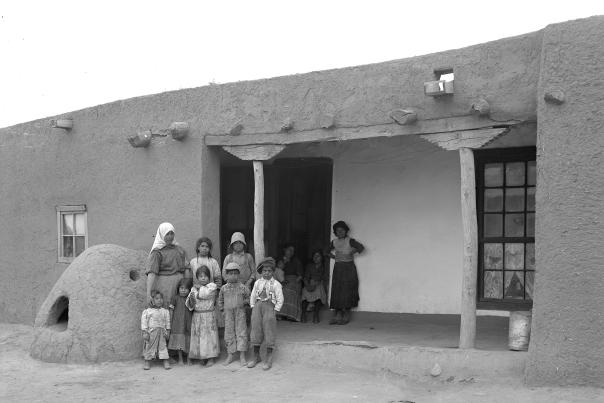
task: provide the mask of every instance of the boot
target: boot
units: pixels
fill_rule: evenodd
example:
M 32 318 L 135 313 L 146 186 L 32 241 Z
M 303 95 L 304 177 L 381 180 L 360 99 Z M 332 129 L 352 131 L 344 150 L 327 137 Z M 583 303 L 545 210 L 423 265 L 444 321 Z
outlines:
M 224 363 L 225 367 L 226 366 L 230 364 L 234 361 L 234 355 L 232 353 L 228 353 L 226 361 Z
M 145 360 L 144 367 L 143 369 L 145 370 L 149 370 L 150 368 L 150 360 Z
M 318 300 L 315 304 L 313 312 L 313 323 L 319 323 L 320 321 L 320 312 L 321 304 Z
M 334 317 L 330 320 L 329 324 L 331 325 L 340 324 L 342 318 L 341 314 L 342 316 L 341 310 L 335 310 Z
M 273 352 L 273 348 L 271 348 L 267 347 L 267 356 L 263 366 L 263 370 L 269 370 L 272 366 Z
M 246 366 L 249 368 L 253 368 L 257 365 L 260 360 L 260 346 L 253 346 L 250 359 Z
M 170 364 L 169 359 L 165 359 L 164 362 L 164 369 L 166 370 L 170 370 L 171 368 Z
M 303 323 L 306 323 L 306 317 L 308 305 L 308 301 L 303 300 L 301 304 L 301 320 L 299 320 Z
M 247 363 L 245 355 L 245 351 L 240 351 L 240 363 L 242 367 L 247 365 Z

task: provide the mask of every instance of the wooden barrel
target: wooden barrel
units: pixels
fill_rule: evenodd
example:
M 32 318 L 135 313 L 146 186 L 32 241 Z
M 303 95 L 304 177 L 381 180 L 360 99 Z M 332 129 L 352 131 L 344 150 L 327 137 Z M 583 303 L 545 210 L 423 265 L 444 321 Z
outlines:
M 519 351 L 527 351 L 529 345 L 531 325 L 532 313 L 529 311 L 516 311 L 514 312 L 510 312 L 509 329 L 509 340 L 508 345 L 510 350 Z

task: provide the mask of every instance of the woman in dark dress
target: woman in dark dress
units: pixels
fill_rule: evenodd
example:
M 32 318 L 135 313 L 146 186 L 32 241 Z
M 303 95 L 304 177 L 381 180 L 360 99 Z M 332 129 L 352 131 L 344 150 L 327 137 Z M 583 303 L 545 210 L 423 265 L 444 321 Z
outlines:
M 336 237 L 331 243 L 329 257 L 335 260 L 333 272 L 331 293 L 330 300 L 330 308 L 334 310 L 334 316 L 330 324 L 346 325 L 350 319 L 350 309 L 358 306 L 359 297 L 358 286 L 358 276 L 356 267 L 354 263 L 354 254 L 361 253 L 364 249 L 363 245 L 348 236 L 349 228 L 347 224 L 343 221 L 338 221 L 333 226 L 333 231 Z

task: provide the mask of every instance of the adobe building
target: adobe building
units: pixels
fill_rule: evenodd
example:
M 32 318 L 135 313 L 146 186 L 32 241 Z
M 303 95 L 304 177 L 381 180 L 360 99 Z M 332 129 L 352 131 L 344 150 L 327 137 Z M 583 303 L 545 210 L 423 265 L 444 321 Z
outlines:
M 74 256 L 93 245 L 109 243 L 136 250 L 149 251 L 157 225 L 165 221 L 175 224 L 177 241 L 192 253 L 195 239 L 203 234 L 215 240 L 214 256 L 222 257 L 232 231 L 243 231 L 255 256 L 278 254 L 280 241 L 294 240 L 300 258 L 329 242 L 331 222 L 342 219 L 351 225 L 351 235 L 366 244 L 367 252 L 358 257 L 361 299 L 358 311 L 461 315 L 460 348 L 474 348 L 476 314 L 533 309 L 533 325 L 526 366 L 528 384 L 604 384 L 604 246 L 604 26 L 604 16 L 550 25 L 541 31 L 456 50 L 376 64 L 283 77 L 194 88 L 119 101 L 58 116 L 0 129 L 0 222 L 5 230 L 0 235 L 0 321 L 31 323 L 44 300 Z

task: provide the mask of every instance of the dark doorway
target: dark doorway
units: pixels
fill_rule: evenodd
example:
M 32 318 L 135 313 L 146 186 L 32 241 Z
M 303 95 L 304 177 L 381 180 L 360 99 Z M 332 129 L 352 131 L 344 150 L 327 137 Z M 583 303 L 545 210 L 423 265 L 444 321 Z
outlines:
M 278 159 L 271 165 L 264 165 L 265 185 L 265 250 L 267 255 L 277 257 L 281 255 L 281 245 L 286 242 L 293 242 L 296 247 L 296 255 L 305 263 L 313 249 L 323 248 L 328 245 L 330 237 L 332 170 L 332 161 L 325 158 L 296 158 L 294 159 Z M 221 172 L 221 243 L 223 247 L 222 256 L 226 256 L 231 234 L 236 231 L 244 233 L 248 244 L 248 251 L 253 254 L 253 212 L 254 182 L 251 164 L 243 166 L 223 166 Z

